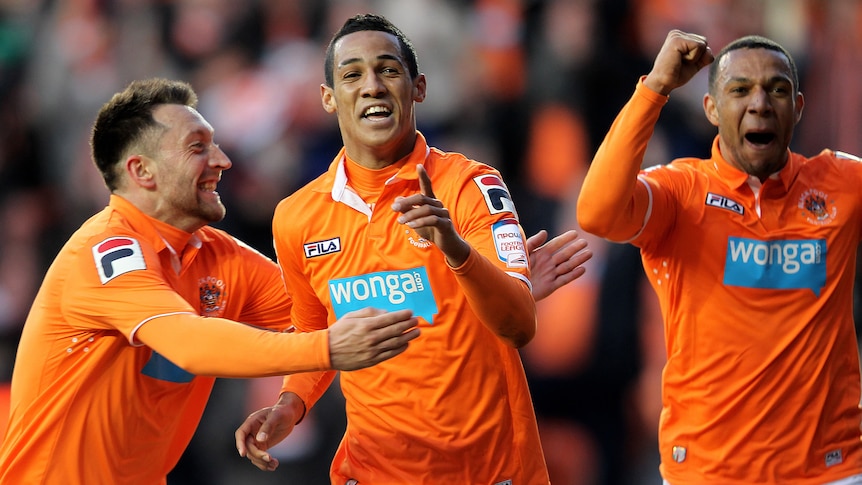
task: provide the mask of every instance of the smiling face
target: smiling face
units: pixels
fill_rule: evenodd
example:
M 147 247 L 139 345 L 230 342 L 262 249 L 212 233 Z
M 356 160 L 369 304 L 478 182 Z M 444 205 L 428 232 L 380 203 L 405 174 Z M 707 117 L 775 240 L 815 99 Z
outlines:
M 213 141 L 213 127 L 193 108 L 176 104 L 165 104 L 154 108 L 153 118 L 165 128 L 160 134 L 153 157 L 146 157 L 145 169 L 151 171 L 153 188 L 156 200 L 153 216 L 176 227 L 192 232 L 207 224 L 222 220 L 227 212 L 216 189 L 223 171 L 231 168 L 231 162 L 222 150 Z
M 787 163 L 788 149 L 795 126 L 801 117 L 804 101 L 793 82 L 793 74 L 787 58 L 779 52 L 763 48 L 743 48 L 730 51 L 720 58 L 714 89 L 704 97 L 704 109 L 710 122 L 718 128 L 720 149 L 723 157 L 734 166 L 763 180 L 783 167 Z
M 396 37 L 386 32 L 367 30 L 352 33 L 340 38 L 334 46 L 333 67 L 333 87 L 321 85 L 321 96 L 323 105 L 327 112 L 336 114 L 344 144 L 351 159 L 369 168 L 382 168 L 396 162 L 411 152 L 416 138 L 416 124 L 414 103 L 424 100 L 426 87 L 424 75 L 420 74 L 414 79 L 409 73 Z

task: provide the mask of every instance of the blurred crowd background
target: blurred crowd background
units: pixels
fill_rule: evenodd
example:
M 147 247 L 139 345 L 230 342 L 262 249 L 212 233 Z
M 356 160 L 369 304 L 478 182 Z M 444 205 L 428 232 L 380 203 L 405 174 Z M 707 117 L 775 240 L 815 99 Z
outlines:
M 272 257 L 270 218 L 276 202 L 324 170 L 342 145 L 334 117 L 325 114 L 319 99 L 324 50 L 329 38 L 349 15 L 371 11 L 387 16 L 413 40 L 428 81 L 428 98 L 418 106 L 419 127 L 431 144 L 496 166 L 508 182 L 528 235 L 545 228 L 554 235 L 577 226 L 573 212 L 581 177 L 612 119 L 631 94 L 639 76 L 648 72 L 669 28 L 705 34 L 715 52 L 733 38 L 750 33 L 764 34 L 786 45 L 798 62 L 806 105 L 792 148 L 810 157 L 826 146 L 862 156 L 862 58 L 862 3 L 858 0 L 193 0 L 0 0 L 0 384 L 6 393 L 21 327 L 47 265 L 73 230 L 107 203 L 108 193 L 89 157 L 88 134 L 98 108 L 132 79 L 161 76 L 188 80 L 200 94 L 200 111 L 216 127 L 216 139 L 235 163 L 218 187 L 229 213 L 220 226 Z M 660 371 L 664 361 L 663 330 L 635 249 L 590 238 L 595 257 L 589 262 L 587 275 L 540 303 L 539 336 L 523 351 L 554 485 L 658 485 L 656 440 Z M 342 398 L 335 386 L 275 453 L 283 464 L 275 473 L 263 473 L 236 455 L 232 433 L 249 412 L 274 402 L 280 383 L 277 379 L 219 380 L 196 438 L 169 480 L 169 485 L 326 484 L 328 465 L 344 425 Z M 701 104 L 707 79 L 704 72 L 674 94 L 662 115 L 647 158 L 652 165 L 681 155 L 707 157 L 716 130 L 704 120 Z

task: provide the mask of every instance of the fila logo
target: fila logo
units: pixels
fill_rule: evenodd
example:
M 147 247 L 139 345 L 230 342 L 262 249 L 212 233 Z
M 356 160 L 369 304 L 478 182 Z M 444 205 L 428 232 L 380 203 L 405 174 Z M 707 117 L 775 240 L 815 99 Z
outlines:
M 842 450 L 838 449 L 828 452 L 825 457 L 825 463 L 827 467 L 829 467 L 843 463 Z
M 334 238 L 322 241 L 306 243 L 303 246 L 306 258 L 311 258 L 333 253 L 340 252 L 341 250 L 340 237 Z
M 101 242 L 92 247 L 92 252 L 100 279 L 103 285 L 120 275 L 136 270 L 146 269 L 146 264 L 139 243 L 134 239 L 123 237 L 112 237 Z
M 707 193 L 706 201 L 706 205 L 722 208 L 740 214 L 740 215 L 744 214 L 744 209 L 742 205 L 726 197 L 717 194 L 711 193 Z
M 511 212 L 517 219 L 517 215 L 513 201 L 506 186 L 498 176 L 491 174 L 485 174 L 473 178 L 473 180 L 478 186 L 482 193 L 489 211 L 492 215 L 504 212 Z

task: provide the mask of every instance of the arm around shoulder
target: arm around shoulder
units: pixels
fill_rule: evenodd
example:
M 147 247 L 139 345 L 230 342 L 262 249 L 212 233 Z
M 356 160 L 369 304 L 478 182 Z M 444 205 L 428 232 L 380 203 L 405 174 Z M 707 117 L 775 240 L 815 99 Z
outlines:
M 156 317 L 141 325 L 134 337 L 187 372 L 197 375 L 244 378 L 270 376 L 331 369 L 327 331 L 300 333 L 281 333 L 258 328 L 221 318 L 209 318 L 185 313 Z

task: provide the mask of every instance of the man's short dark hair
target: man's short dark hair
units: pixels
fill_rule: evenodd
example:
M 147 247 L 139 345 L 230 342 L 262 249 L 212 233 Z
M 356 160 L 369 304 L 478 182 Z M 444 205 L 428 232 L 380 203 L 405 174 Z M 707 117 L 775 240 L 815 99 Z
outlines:
M 411 78 L 415 79 L 419 75 L 417 55 L 414 46 L 401 30 L 384 17 L 373 14 L 359 14 L 348 19 L 338 31 L 332 37 L 326 50 L 324 67 L 325 71 L 325 84 L 332 88 L 334 84 L 334 44 L 343 37 L 352 33 L 364 31 L 379 31 L 394 35 L 398 40 L 402 56 L 406 64 Z
M 123 91 L 114 94 L 110 100 L 101 107 L 92 129 L 90 141 L 92 159 L 102 175 L 106 185 L 112 192 L 117 188 L 118 169 L 117 165 L 135 145 L 145 145 L 149 135 L 162 126 L 152 116 L 154 107 L 163 104 L 177 104 L 196 108 L 198 100 L 193 88 L 187 82 L 158 78 L 132 81 Z
M 782 46 L 778 43 L 765 37 L 757 35 L 749 35 L 737 39 L 731 42 L 721 49 L 709 68 L 708 77 L 708 85 L 710 94 L 715 94 L 715 84 L 721 59 L 729 53 L 735 50 L 742 49 L 756 49 L 760 48 L 778 52 L 786 57 L 792 76 L 793 87 L 796 93 L 800 91 L 797 67 L 793 58 L 789 52 Z

